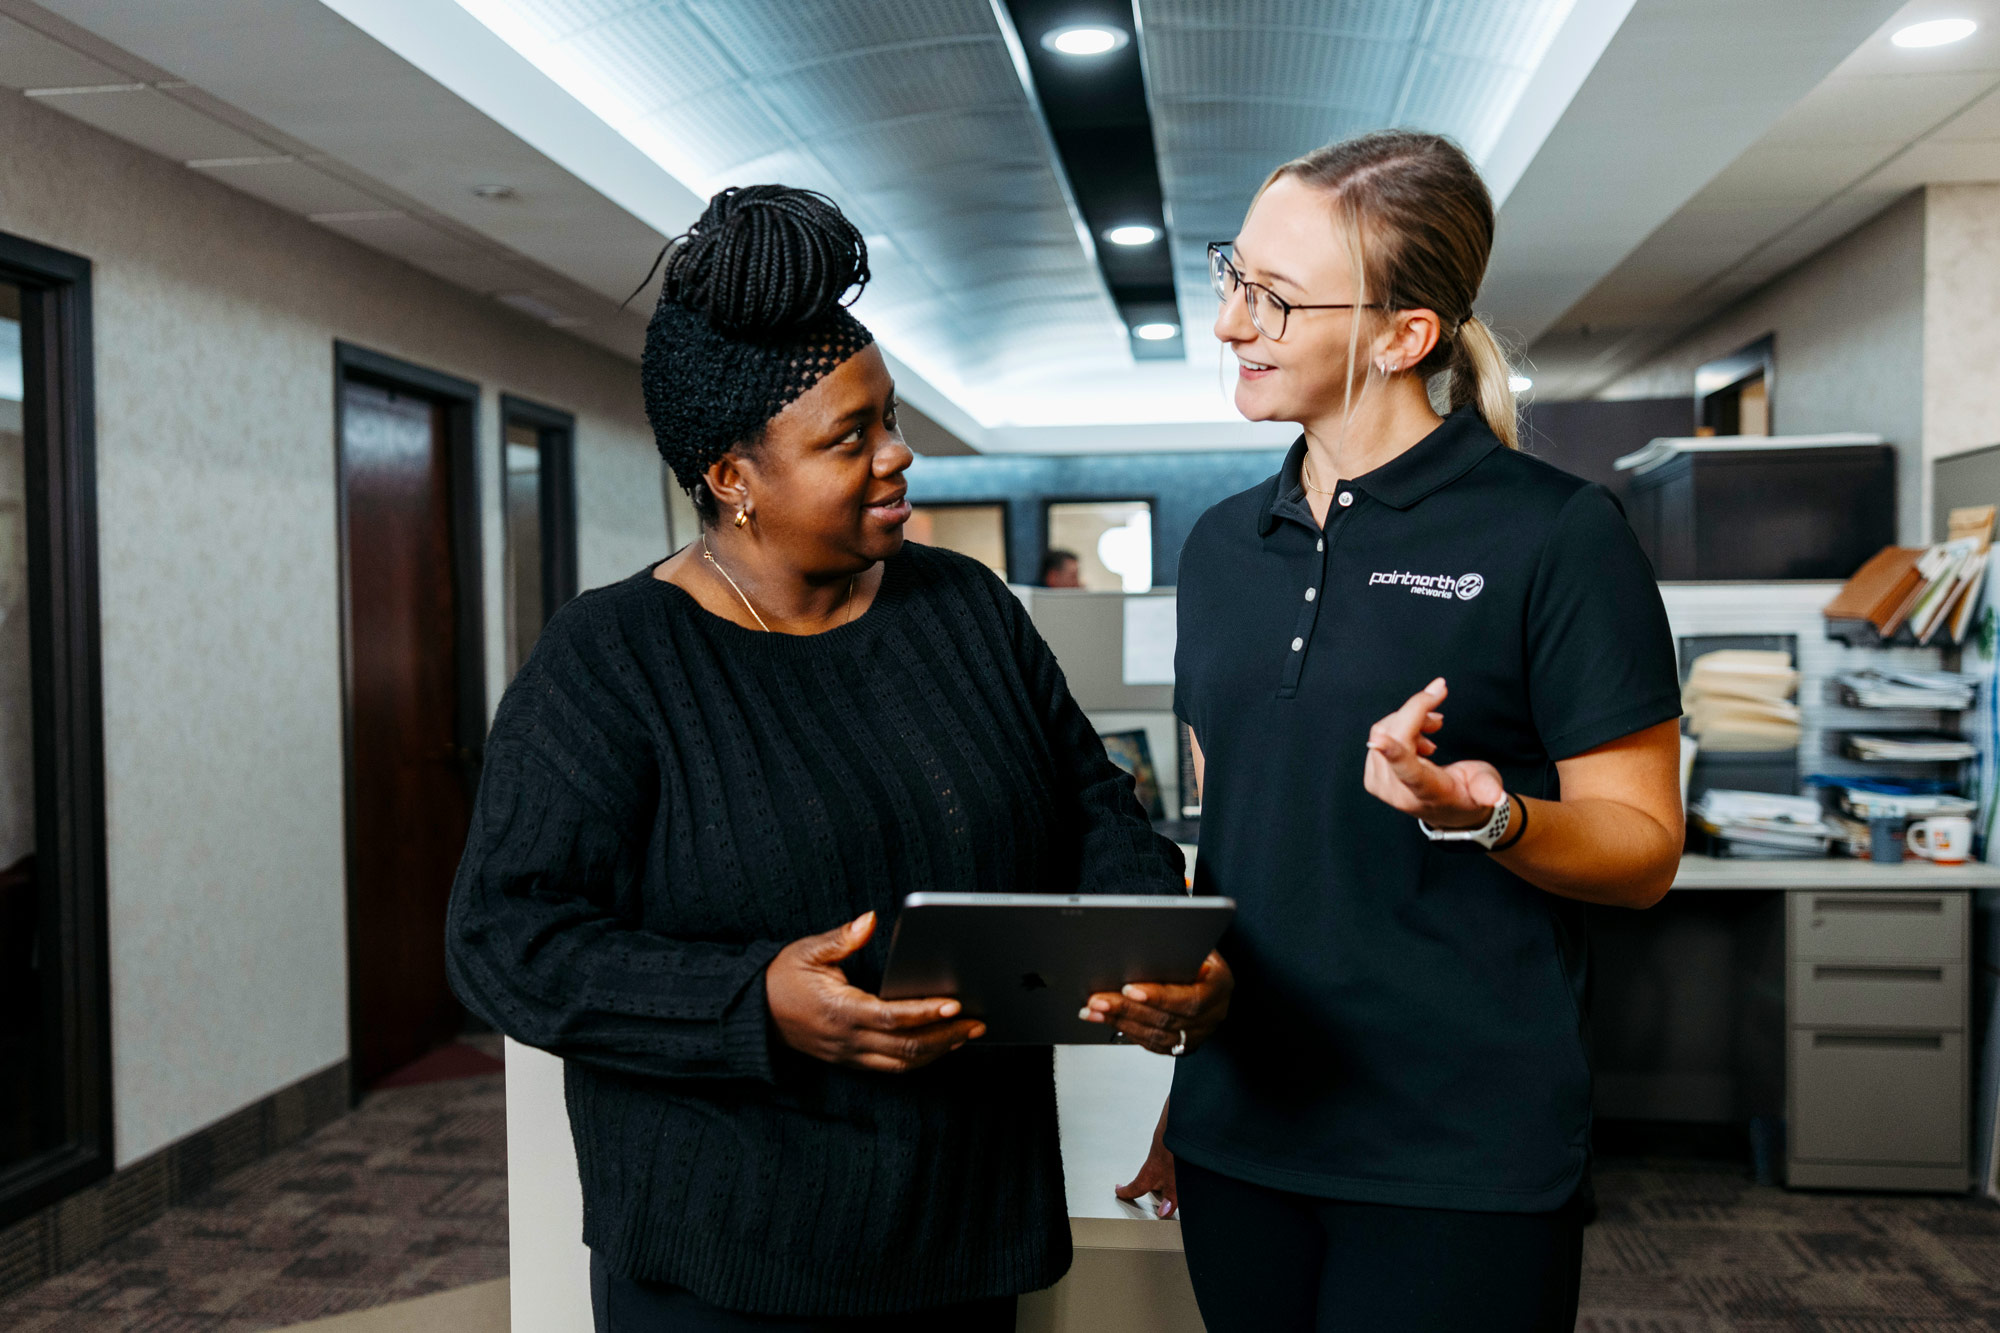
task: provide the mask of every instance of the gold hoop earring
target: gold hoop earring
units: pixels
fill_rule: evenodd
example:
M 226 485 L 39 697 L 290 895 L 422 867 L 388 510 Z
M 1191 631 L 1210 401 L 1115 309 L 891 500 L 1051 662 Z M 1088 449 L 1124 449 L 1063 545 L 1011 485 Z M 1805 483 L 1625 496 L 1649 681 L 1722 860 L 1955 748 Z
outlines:
M 740 507 L 734 520 L 734 526 L 738 529 L 745 527 L 748 521 L 748 509 Z

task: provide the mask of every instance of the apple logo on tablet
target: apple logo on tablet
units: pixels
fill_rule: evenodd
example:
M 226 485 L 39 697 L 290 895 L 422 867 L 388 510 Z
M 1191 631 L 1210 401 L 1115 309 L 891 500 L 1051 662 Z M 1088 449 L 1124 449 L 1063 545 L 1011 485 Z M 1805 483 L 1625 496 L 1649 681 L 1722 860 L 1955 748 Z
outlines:
M 1025 991 L 1033 991 L 1047 988 L 1048 984 L 1038 973 L 1030 972 L 1023 974 L 1020 979 L 1020 986 Z

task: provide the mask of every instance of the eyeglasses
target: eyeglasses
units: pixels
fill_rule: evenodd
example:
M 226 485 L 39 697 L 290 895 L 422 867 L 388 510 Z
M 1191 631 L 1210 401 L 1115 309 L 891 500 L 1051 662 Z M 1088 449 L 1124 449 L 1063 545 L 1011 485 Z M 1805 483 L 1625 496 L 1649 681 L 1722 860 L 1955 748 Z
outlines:
M 1211 242 L 1207 248 L 1211 283 L 1216 295 L 1226 305 L 1239 291 L 1244 293 L 1251 321 L 1258 332 L 1275 341 L 1284 338 L 1290 313 L 1295 310 L 1334 309 L 1388 309 L 1381 303 L 1350 303 L 1312 304 L 1288 302 L 1267 286 L 1244 278 L 1225 251 L 1233 245 L 1229 242 Z

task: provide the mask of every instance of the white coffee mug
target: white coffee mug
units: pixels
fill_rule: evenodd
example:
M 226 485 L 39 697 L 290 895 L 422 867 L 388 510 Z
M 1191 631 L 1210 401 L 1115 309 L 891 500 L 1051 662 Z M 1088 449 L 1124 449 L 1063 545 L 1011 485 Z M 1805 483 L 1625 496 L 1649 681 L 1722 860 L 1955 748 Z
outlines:
M 1967 861 L 1971 841 L 1972 825 L 1969 818 L 1961 816 L 1939 816 L 1921 820 L 1910 825 L 1906 833 L 1906 844 L 1918 855 L 1941 864 L 1959 864 Z

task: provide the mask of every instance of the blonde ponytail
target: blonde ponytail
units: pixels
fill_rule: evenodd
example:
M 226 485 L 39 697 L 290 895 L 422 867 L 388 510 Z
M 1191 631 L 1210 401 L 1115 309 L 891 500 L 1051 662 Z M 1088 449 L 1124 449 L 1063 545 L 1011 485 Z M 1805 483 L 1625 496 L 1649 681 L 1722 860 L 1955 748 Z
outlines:
M 1449 405 L 1454 410 L 1473 402 L 1491 431 L 1510 449 L 1518 449 L 1517 403 L 1511 383 L 1512 372 L 1499 340 L 1476 315 L 1465 318 L 1451 344 Z
M 1448 409 L 1475 404 L 1490 430 L 1510 448 L 1519 448 L 1516 406 L 1505 352 L 1489 328 L 1471 314 L 1490 255 L 1494 229 L 1493 200 L 1473 164 L 1458 146 L 1442 136 L 1410 130 L 1386 130 L 1324 146 L 1276 169 L 1264 185 L 1287 176 L 1331 193 L 1338 203 L 1363 294 L 1356 301 L 1381 301 L 1391 310 L 1430 310 L 1447 329 L 1457 320 L 1456 333 L 1440 338 L 1429 353 L 1409 370 L 1431 387 L 1449 370 Z

